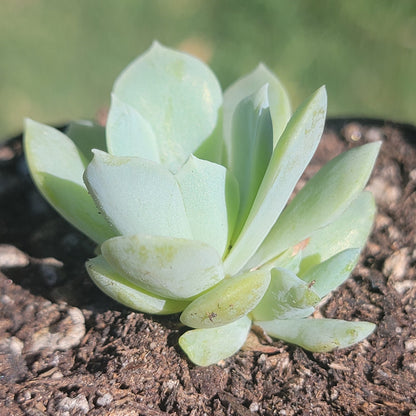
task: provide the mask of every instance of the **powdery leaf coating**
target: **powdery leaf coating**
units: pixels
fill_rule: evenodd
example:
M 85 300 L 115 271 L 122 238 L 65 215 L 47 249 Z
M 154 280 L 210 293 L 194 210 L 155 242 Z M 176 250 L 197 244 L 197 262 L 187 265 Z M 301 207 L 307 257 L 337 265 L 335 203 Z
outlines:
M 115 237 L 108 240 L 102 244 L 101 251 L 104 257 L 111 266 L 135 285 L 163 297 L 174 299 L 188 299 L 212 287 L 224 278 L 222 262 L 216 250 L 200 241 L 145 235 Z
M 173 176 L 167 169 L 152 161 L 135 157 L 119 157 L 95 150 L 93 159 L 86 169 L 84 177 L 87 187 L 99 208 L 119 233 L 123 235 L 146 234 L 191 239 L 192 235 L 179 187 Z
M 303 318 L 309 316 L 314 310 L 314 308 L 320 300 L 320 296 L 304 281 L 298 278 L 294 273 L 284 269 L 271 269 L 271 282 L 264 296 L 255 309 L 251 312 L 250 316 L 255 320 L 265 321 L 276 319 L 286 319 Z
M 119 156 L 136 156 L 151 160 L 155 162 L 160 162 L 159 153 L 156 138 L 153 129 L 147 120 L 134 108 L 121 100 L 114 94 L 112 96 L 111 105 L 106 126 L 106 133 L 108 150 L 111 154 Z
M 186 160 L 212 133 L 217 123 L 218 113 L 222 103 L 221 89 L 216 77 L 206 65 L 192 56 L 165 47 L 154 41 L 151 48 L 130 64 L 118 77 L 113 88 L 113 93 L 121 100 L 137 110 L 143 118 L 147 120 L 152 128 L 156 138 L 161 162 L 175 173 Z
M 376 210 L 374 198 L 370 192 L 365 191 L 360 193 L 357 197 L 346 209 L 343 213 L 332 222 L 326 226 L 314 232 L 307 241 L 306 247 L 302 249 L 302 259 L 300 265 L 300 273 L 303 274 L 311 267 L 320 263 L 328 259 L 341 251 L 352 248 L 362 248 L 365 244 L 372 227 Z
M 182 323 L 193 328 L 209 328 L 221 326 L 232 322 L 242 317 L 252 310 L 258 303 L 264 295 L 271 279 L 269 271 L 258 270 L 227 278 L 222 281 L 212 289 L 198 297 L 184 310 L 180 318 Z
M 271 230 L 249 263 L 249 267 L 258 266 L 270 260 L 292 245 L 297 243 L 310 236 L 312 232 L 328 224 L 343 212 L 362 190 L 368 180 L 380 147 L 380 142 L 374 142 L 352 149 L 341 154 L 329 162 L 302 188 L 280 216 Z
M 209 244 L 217 250 L 221 258 L 227 249 L 235 223 L 239 206 L 239 196 L 238 185 L 234 178 L 225 167 L 208 161 L 199 159 L 191 155 L 188 160 L 175 176 L 181 193 L 192 234 L 194 239 Z
M 114 271 L 106 261 L 103 256 L 99 256 L 87 261 L 86 266 L 87 271 L 94 283 L 106 294 L 120 303 L 135 310 L 151 314 L 173 314 L 181 311 L 187 306 L 188 302 L 166 299 L 146 291 L 140 287 L 132 283 L 124 277 Z
M 229 157 L 229 169 L 235 176 L 239 184 L 240 194 L 240 206 L 237 223 L 233 236 L 232 244 L 238 236 L 247 218 L 257 193 L 273 151 L 273 131 L 268 98 L 268 84 L 266 84 L 252 95 L 242 100 L 237 106 L 233 114 L 231 136 L 231 141 L 232 145 Z
M 227 358 L 235 353 L 244 345 L 251 326 L 251 320 L 245 316 L 229 324 L 215 328 L 199 329 L 191 330 L 184 333 L 179 339 L 179 344 L 192 362 L 200 366 L 207 366 L 216 363 L 222 359 Z
M 372 323 L 307 319 L 321 299 L 345 280 L 353 268 L 370 231 L 375 211 L 374 198 L 363 191 L 381 144 L 371 143 L 338 156 L 319 171 L 288 204 L 293 189 L 313 155 L 321 138 L 326 114 L 326 94 L 324 86 L 309 97 L 291 118 L 288 96 L 275 75 L 262 65 L 227 89 L 223 103 L 219 84 L 215 76 L 205 64 L 186 54 L 155 44 L 128 66 L 114 83 L 111 107 L 106 128 L 85 121 L 70 123 L 65 135 L 54 129 L 29 120 L 26 125 L 25 148 L 29 167 L 35 182 L 48 201 L 69 221 L 100 245 L 96 251 L 101 255 L 85 263 L 91 278 L 105 293 L 128 307 L 152 314 L 171 314 L 181 312 L 181 321 L 194 329 L 181 336 L 178 342 L 194 363 L 208 366 L 233 354 L 244 344 L 252 319 L 270 335 L 314 351 L 325 351 L 359 342 L 375 328 Z
M 298 180 L 315 152 L 323 131 L 326 111 L 326 92 L 324 86 L 318 90 L 307 100 L 299 108 L 290 120 L 275 148 L 256 197 L 247 219 L 238 238 L 232 248 L 225 262 L 225 269 L 228 274 L 234 274 L 241 270 L 248 260 L 256 251 L 278 218 L 286 204 Z
M 322 298 L 342 284 L 349 276 L 359 260 L 360 248 L 356 249 L 348 249 L 339 253 L 309 269 L 304 275 L 300 275 L 301 279 L 312 284 L 315 292 Z
M 314 352 L 329 352 L 336 348 L 344 348 L 354 344 L 362 340 L 371 334 L 375 330 L 375 325 L 368 322 L 350 322 L 334 319 L 289 319 L 287 320 L 257 321 L 254 323 L 264 329 L 270 336 L 298 345 L 307 350 Z
M 88 161 L 71 139 L 56 129 L 28 119 L 25 125 L 25 135 L 24 144 L 26 157 L 31 174 L 37 186 L 49 203 L 68 221 L 92 239 L 99 243 L 115 235 L 114 231 L 98 211 L 85 186 L 82 177 Z
M 273 142 L 275 147 L 291 116 L 291 111 L 289 98 L 286 90 L 274 73 L 273 73 L 263 64 L 259 64 L 255 70 L 238 80 L 226 89 L 224 93 L 224 137 L 227 145 L 228 153 L 231 153 L 232 122 L 233 114 L 237 106 L 242 100 L 258 91 L 263 85 L 268 84 L 268 97 L 273 125 Z
M 95 122 L 88 120 L 78 120 L 70 122 L 64 132 L 72 141 L 83 155 L 88 163 L 92 160 L 93 156 L 92 149 L 98 149 L 103 151 L 107 151 L 106 136 L 106 132 L 104 127 L 95 123 Z

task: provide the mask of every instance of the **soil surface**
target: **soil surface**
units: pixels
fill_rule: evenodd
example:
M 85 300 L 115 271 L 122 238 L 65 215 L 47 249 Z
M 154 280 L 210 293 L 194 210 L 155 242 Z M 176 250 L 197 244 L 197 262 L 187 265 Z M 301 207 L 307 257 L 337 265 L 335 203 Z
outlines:
M 278 341 L 271 343 L 252 335 L 243 351 L 218 364 L 203 368 L 192 365 L 178 347 L 178 338 L 184 331 L 176 317 L 153 317 L 134 312 L 114 302 L 95 288 L 84 269 L 84 261 L 93 255 L 94 245 L 57 215 L 43 200 L 32 184 L 22 155 L 21 138 L 14 138 L 0 149 L 0 415 L 107 415 L 111 416 L 214 415 L 373 415 L 416 415 L 416 130 L 410 126 L 362 120 L 330 120 L 323 140 L 306 175 L 310 176 L 327 160 L 346 149 L 369 141 L 383 140 L 382 150 L 369 185 L 378 202 L 378 213 L 372 235 L 351 278 L 328 298 L 316 314 L 331 318 L 368 320 L 377 324 L 377 329 L 368 339 L 352 347 L 330 353 L 309 353 L 298 347 Z

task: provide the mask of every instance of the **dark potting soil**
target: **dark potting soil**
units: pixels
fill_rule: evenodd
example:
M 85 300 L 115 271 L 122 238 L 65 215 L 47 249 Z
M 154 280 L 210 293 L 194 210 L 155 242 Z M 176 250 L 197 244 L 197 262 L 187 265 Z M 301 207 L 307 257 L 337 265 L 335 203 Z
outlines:
M 416 130 L 410 126 L 362 120 L 330 120 L 327 125 L 323 140 L 304 178 L 311 176 L 326 161 L 348 148 L 376 140 L 383 140 L 382 150 L 368 187 L 376 196 L 378 211 L 373 231 L 359 264 L 348 281 L 330 296 L 315 315 L 350 320 L 367 320 L 377 324 L 377 329 L 368 339 L 352 347 L 330 353 L 309 353 L 298 347 L 278 341 L 270 343 L 252 333 L 243 351 L 215 365 L 203 368 L 192 365 L 178 347 L 178 339 L 184 330 L 176 317 L 148 316 L 134 312 L 114 302 L 95 288 L 84 270 L 84 260 L 94 256 L 94 245 L 57 215 L 43 200 L 31 182 L 22 154 L 21 138 L 15 138 L 0 148 L 0 415 L 107 415 L 111 416 L 214 415 L 416 415 Z

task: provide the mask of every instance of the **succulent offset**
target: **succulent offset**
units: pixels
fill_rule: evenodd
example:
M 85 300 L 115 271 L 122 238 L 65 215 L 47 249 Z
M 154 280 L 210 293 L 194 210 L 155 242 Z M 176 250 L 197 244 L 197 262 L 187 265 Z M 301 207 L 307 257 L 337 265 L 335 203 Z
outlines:
M 129 65 L 115 81 L 106 128 L 84 121 L 70 123 L 65 133 L 31 120 L 26 121 L 24 147 L 31 174 L 41 193 L 64 218 L 97 243 L 98 256 L 86 262 L 87 271 L 97 286 L 109 296 L 132 309 L 151 314 L 180 314 L 181 323 L 190 328 L 179 339 L 180 346 L 194 363 L 207 366 L 230 356 L 242 348 L 253 322 L 271 336 L 300 346 L 310 351 L 321 352 L 351 345 L 368 336 L 374 329 L 373 323 L 309 318 L 321 300 L 346 280 L 357 262 L 372 226 L 375 209 L 373 196 L 364 190 L 378 153 L 381 143 L 372 143 L 351 149 L 330 161 L 291 199 L 294 188 L 313 155 L 322 135 L 326 112 L 326 93 L 324 87 L 317 90 L 292 115 L 287 93 L 275 75 L 263 65 L 230 86 L 223 94 L 215 76 L 205 64 L 186 54 L 166 48 L 155 42 L 150 49 Z

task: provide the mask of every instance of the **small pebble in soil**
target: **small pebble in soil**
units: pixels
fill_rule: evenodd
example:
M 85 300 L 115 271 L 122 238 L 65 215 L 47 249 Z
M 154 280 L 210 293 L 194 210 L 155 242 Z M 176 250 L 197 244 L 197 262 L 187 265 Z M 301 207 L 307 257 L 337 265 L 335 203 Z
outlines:
M 257 412 L 259 409 L 259 404 L 256 402 L 252 402 L 249 407 L 249 410 L 252 412 Z
M 57 406 L 58 414 L 60 416 L 68 416 L 76 414 L 80 415 L 81 414 L 87 414 L 89 410 L 88 402 L 85 396 L 81 394 L 73 398 L 66 397 L 59 402 Z
M 23 348 L 24 345 L 22 341 L 16 337 L 13 336 L 13 337 L 0 340 L 0 353 L 16 355 L 21 355 Z
M 34 333 L 32 339 L 31 344 L 28 350 L 32 353 L 38 352 L 44 349 L 48 349 L 50 351 L 60 350 L 61 351 L 65 351 L 73 347 L 78 345 L 81 341 L 85 334 L 85 320 L 81 310 L 75 307 L 72 307 L 67 310 L 67 316 L 57 324 L 52 327 L 43 328 Z
M 384 207 L 390 207 L 395 206 L 400 198 L 402 193 L 401 189 L 397 186 L 389 182 L 385 179 L 381 177 L 375 177 L 372 181 L 367 187 L 373 194 L 376 200 L 377 205 Z
M 413 289 L 416 285 L 416 282 L 413 280 L 405 280 L 403 281 L 395 282 L 393 285 L 394 289 L 401 295 L 408 291 L 409 290 Z
M 412 352 L 416 351 L 416 338 L 412 338 L 405 341 L 405 347 L 406 351 L 411 352 Z
M 11 268 L 24 267 L 28 265 L 30 261 L 28 256 L 20 250 L 14 246 L 6 244 L 0 244 L 0 268 Z
M 113 400 L 113 396 L 109 393 L 105 393 L 105 394 L 98 398 L 97 398 L 96 402 L 97 406 L 103 407 L 109 405 Z
M 409 267 L 410 261 L 410 252 L 409 248 L 405 247 L 396 251 L 385 260 L 383 268 L 383 274 L 390 279 L 392 279 L 395 281 L 402 280 L 406 275 Z
M 4 305 L 8 305 L 13 303 L 13 299 L 11 299 L 8 295 L 4 295 L 0 297 L 0 303 L 2 303 Z

